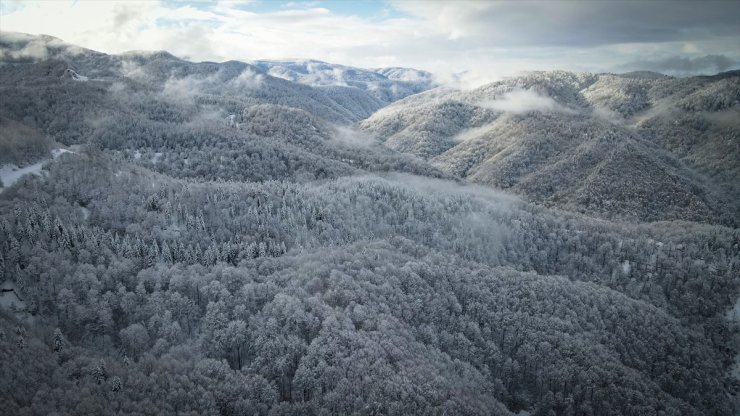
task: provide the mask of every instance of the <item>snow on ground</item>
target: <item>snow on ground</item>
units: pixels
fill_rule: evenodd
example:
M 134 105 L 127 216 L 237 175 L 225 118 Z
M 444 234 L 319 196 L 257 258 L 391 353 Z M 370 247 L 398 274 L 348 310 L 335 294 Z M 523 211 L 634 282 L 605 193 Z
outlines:
M 164 153 L 158 152 L 157 151 L 151 159 L 151 161 L 153 164 L 157 164 L 162 157 Z
M 26 303 L 23 299 L 23 296 L 18 287 L 12 280 L 4 280 L 0 285 L 0 309 L 2 309 L 13 314 L 18 319 L 27 323 L 32 324 L 34 320 L 33 316 L 28 312 Z
M 631 270 L 631 265 L 629 261 L 627 260 L 625 260 L 622 265 L 622 270 L 624 274 L 629 274 Z
M 13 164 L 2 165 L 0 168 L 0 180 L 2 180 L 3 186 L 7 187 L 11 186 L 23 176 L 29 174 L 40 175 L 42 167 L 46 160 L 27 166 L 23 168 L 19 168 Z
M 72 151 L 67 149 L 60 148 L 58 149 L 54 149 L 52 150 L 52 154 L 53 158 L 56 158 L 65 153 L 76 153 Z
M 236 115 L 234 114 L 229 114 L 227 117 L 227 125 L 230 127 L 237 127 L 238 129 L 238 124 L 236 121 Z
M 36 163 L 20 168 L 13 164 L 8 164 L 0 166 L 0 179 L 5 188 L 12 186 L 16 182 L 25 175 L 30 174 L 41 176 L 43 165 L 51 159 L 45 159 Z M 69 150 L 68 149 L 52 149 L 52 158 L 56 158 L 65 153 L 75 153 Z
M 71 69 L 67 69 L 68 72 L 73 80 L 78 81 L 85 82 L 89 80 L 90 79 L 86 76 L 84 76 L 79 74 L 75 71 Z
M 87 220 L 88 219 L 90 215 L 90 211 L 88 208 L 80 206 L 79 208 L 82 214 L 83 218 L 83 220 Z
M 0 284 L 0 308 L 1 308 L 7 311 L 24 311 L 26 307 L 26 303 L 19 296 L 19 291 L 17 286 L 14 282 L 6 280 Z
M 18 289 L 14 282 L 6 280 L 0 284 L 0 307 L 6 310 L 10 310 L 13 308 L 20 310 L 25 309 L 26 305 L 25 302 L 18 297 Z

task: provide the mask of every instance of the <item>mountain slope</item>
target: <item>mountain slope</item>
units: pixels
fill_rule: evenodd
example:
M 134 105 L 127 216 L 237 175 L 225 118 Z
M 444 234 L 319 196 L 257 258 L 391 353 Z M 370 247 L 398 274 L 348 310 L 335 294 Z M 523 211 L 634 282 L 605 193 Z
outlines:
M 715 77 L 680 79 L 650 74 L 598 75 L 550 72 L 528 74 L 467 91 L 433 90 L 394 103 L 361 122 L 361 126 L 391 148 L 423 157 L 445 172 L 479 183 L 513 190 L 536 202 L 593 213 L 602 216 L 643 220 L 684 219 L 735 224 L 740 216 L 737 200 L 740 180 L 740 147 L 736 119 L 739 109 L 740 76 L 734 72 Z
M 3 32 L 0 36 L 0 48 L 3 60 L 10 66 L 25 64 L 17 73 L 10 68 L 4 68 L 3 84 L 7 85 L 53 74 L 61 76 L 65 73 L 72 74 L 99 82 L 109 82 L 125 78 L 128 84 L 137 84 L 142 88 L 169 89 L 173 93 L 186 93 L 192 95 L 209 95 L 238 100 L 246 104 L 279 104 L 303 109 L 332 122 L 348 123 L 363 118 L 383 104 L 427 88 L 430 82 L 418 83 L 391 80 L 380 74 L 371 71 L 339 66 L 342 72 L 348 74 L 335 82 L 310 82 L 305 79 L 287 80 L 285 76 L 275 77 L 270 75 L 271 66 L 264 62 L 253 65 L 234 61 L 219 63 L 207 62 L 195 63 L 182 60 L 166 52 L 131 52 L 120 55 L 109 55 L 69 45 L 56 38 Z M 319 88 L 311 86 L 332 86 L 343 85 L 348 88 Z
M 110 56 L 76 48 L 43 36 L 0 49 L 0 138 L 14 162 L 32 162 L 58 143 L 78 145 L 31 166 L 34 172 L 2 189 L 0 198 L 0 414 L 67 414 L 346 415 L 350 414 L 571 415 L 737 415 L 740 384 L 730 369 L 738 366 L 737 319 L 731 312 L 740 302 L 740 230 L 708 222 L 721 201 L 706 189 L 706 176 L 636 128 L 654 106 L 631 106 L 615 92 L 613 109 L 592 107 L 583 91 L 598 82 L 598 76 L 561 73 L 535 74 L 467 93 L 438 89 L 412 95 L 377 112 L 367 125 L 400 134 L 382 144 L 350 123 L 379 102 L 359 88 L 332 85 L 315 87 L 275 78 L 243 62 L 191 63 L 162 52 Z M 702 220 L 646 222 L 594 218 L 590 213 L 618 209 L 632 216 L 660 215 L 668 204 L 674 217 Z M 390 79 L 416 77 L 410 70 L 379 70 Z M 528 198 L 463 181 L 462 177 L 488 185 L 509 187 Z M 389 149 L 393 140 L 428 159 Z M 418 133 L 427 133 L 423 145 L 414 145 Z M 634 114 L 623 116 L 616 110 L 636 107 Z
M 335 87 L 313 87 L 269 76 L 253 65 L 234 61 L 222 63 L 193 63 L 179 59 L 166 52 L 132 52 L 116 56 L 73 47 L 53 38 L 3 33 L 1 38 L 7 63 L 0 68 L 0 91 L 6 99 L 0 103 L 0 114 L 44 133 L 67 145 L 89 142 L 104 149 L 116 151 L 138 163 L 176 176 L 209 179 L 269 180 L 274 179 L 306 180 L 340 176 L 367 170 L 397 170 L 440 176 L 439 172 L 417 159 L 359 139 L 360 134 L 344 127 L 375 110 L 381 103 L 355 88 Z M 44 52 L 33 58 L 22 55 L 29 49 Z
M 353 88 L 361 91 L 385 104 L 428 89 L 434 86 L 434 82 L 430 73 L 407 68 L 385 68 L 374 70 L 369 70 L 328 63 L 314 60 L 296 61 L 269 61 L 264 60 L 252 62 L 255 66 L 273 76 L 312 86 L 339 86 Z
M 696 224 L 635 226 L 540 209 L 489 190 L 411 176 L 389 177 L 358 176 L 298 185 L 287 182 L 193 182 L 157 174 L 104 154 L 87 152 L 62 158 L 50 167 L 49 177 L 0 193 L 0 215 L 4 268 L 29 304 L 23 313 L 47 318 L 29 328 L 38 335 L 26 337 L 24 324 L 11 339 L 10 318 L 1 315 L 3 353 L 10 357 L 3 397 L 5 405 L 47 414 L 50 408 L 96 407 L 117 376 L 124 389 L 110 400 L 141 405 L 143 391 L 155 397 L 148 402 L 167 413 L 171 403 L 194 412 L 234 413 L 239 406 L 309 413 L 337 407 L 336 415 L 375 406 L 397 415 L 442 409 L 467 414 L 502 414 L 589 406 L 600 414 L 615 415 L 667 409 L 684 414 L 732 414 L 723 373 L 730 354 L 724 347 L 721 323 L 713 320 L 737 295 L 737 230 Z M 70 402 L 62 392 L 70 382 L 99 393 Z M 230 393 L 221 383 L 226 376 L 246 403 L 214 399 Z M 62 352 L 52 352 L 50 320 L 64 335 Z M 173 380 L 193 392 L 178 398 L 168 396 Z M 35 354 L 41 354 L 40 370 L 27 364 Z M 45 384 L 29 383 L 24 368 Z M 104 356 L 107 377 L 96 370 Z M 41 402 L 33 400 L 37 393 L 49 398 Z M 114 345 L 115 353 L 106 353 L 105 345 Z M 569 384 L 557 381 L 572 373 Z M 675 378 L 675 371 L 692 377 Z M 80 215 L 82 205 L 91 215 Z

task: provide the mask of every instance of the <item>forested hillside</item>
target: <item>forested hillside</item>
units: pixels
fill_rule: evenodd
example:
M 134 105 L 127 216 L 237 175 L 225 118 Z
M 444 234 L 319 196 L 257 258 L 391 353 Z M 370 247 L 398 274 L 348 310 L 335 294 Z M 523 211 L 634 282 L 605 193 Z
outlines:
M 536 74 L 467 92 L 438 88 L 408 96 L 362 120 L 373 109 L 392 101 L 360 88 L 282 79 L 255 63 L 192 63 L 163 52 L 107 55 L 74 47 L 52 38 L 3 33 L 0 39 L 0 143 L 4 167 L 44 166 L 1 189 L 0 201 L 0 413 L 12 415 L 84 414 L 357 415 L 735 415 L 739 408 L 740 382 L 731 370 L 737 364 L 740 285 L 740 242 L 736 198 L 737 129 L 732 123 L 734 74 L 694 80 L 643 75 Z M 419 74 L 398 68 L 370 71 L 394 82 L 416 82 Z M 622 97 L 642 83 L 652 85 L 639 105 Z M 683 121 L 706 136 L 681 137 Z M 705 140 L 725 144 L 724 158 L 707 161 L 718 150 Z M 671 110 L 657 111 L 664 97 L 671 97 Z
M 738 202 L 740 175 L 740 72 L 730 72 L 711 77 L 675 78 L 652 73 L 608 74 L 576 74 L 556 71 L 530 73 L 491 84 L 470 91 L 434 90 L 407 98 L 382 109 L 360 124 L 391 148 L 422 157 L 444 172 L 481 184 L 511 190 L 535 202 L 594 214 L 605 218 L 646 221 L 682 219 L 737 226 L 740 213 Z
M 312 60 L 306 61 L 257 61 L 252 64 L 273 76 L 308 85 L 320 87 L 330 91 L 347 93 L 354 90 L 363 103 L 374 106 L 373 111 L 389 103 L 413 94 L 427 90 L 435 86 L 432 74 L 409 68 L 384 68 L 373 70 L 368 70 Z

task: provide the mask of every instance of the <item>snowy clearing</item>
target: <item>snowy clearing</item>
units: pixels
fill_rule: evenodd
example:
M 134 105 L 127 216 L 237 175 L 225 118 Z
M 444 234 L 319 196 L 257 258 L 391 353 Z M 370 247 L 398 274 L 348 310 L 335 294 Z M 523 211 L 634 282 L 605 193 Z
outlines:
M 42 167 L 46 160 L 27 166 L 23 168 L 19 168 L 13 164 L 3 165 L 0 169 L 0 179 L 2 182 L 4 187 L 10 187 L 22 177 L 27 174 L 31 174 L 40 175 Z
M 20 311 L 24 311 L 26 307 L 26 304 L 19 295 L 19 290 L 17 286 L 14 282 L 6 280 L 0 284 L 0 308 L 9 311 L 15 312 Z
M 76 81 L 85 82 L 89 80 L 90 79 L 86 76 L 78 74 L 77 72 L 71 69 L 67 69 L 67 71 L 70 75 L 72 79 Z
M 82 214 L 83 218 L 83 220 L 87 220 L 88 219 L 90 215 L 90 211 L 88 208 L 80 206 L 79 208 Z
M 8 164 L 0 166 L 0 179 L 2 182 L 4 188 L 10 187 L 25 175 L 32 174 L 41 176 L 43 165 L 50 160 L 55 159 L 65 153 L 75 153 L 69 150 L 60 148 L 52 150 L 52 158 L 46 159 L 22 168 L 20 168 L 13 164 Z

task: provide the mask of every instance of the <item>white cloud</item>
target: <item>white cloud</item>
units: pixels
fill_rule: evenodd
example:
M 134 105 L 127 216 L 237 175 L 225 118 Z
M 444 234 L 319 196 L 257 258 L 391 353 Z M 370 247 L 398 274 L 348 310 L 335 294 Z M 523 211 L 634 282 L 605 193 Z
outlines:
M 121 71 L 123 76 L 134 79 L 143 79 L 146 75 L 143 68 L 137 63 L 131 60 L 123 60 L 121 63 Z
M 537 2 L 391 2 L 389 6 L 397 12 L 385 17 L 338 14 L 324 7 L 324 3 L 303 2 L 260 14 L 233 2 L 191 5 L 179 3 L 170 7 L 151 1 L 60 1 L 30 1 L 2 7 L 2 30 L 56 36 L 70 43 L 109 53 L 118 53 L 129 50 L 166 50 L 178 56 L 194 60 L 316 59 L 360 67 L 408 66 L 431 71 L 444 80 L 463 80 L 462 86 L 475 86 L 524 70 L 566 69 L 571 70 L 608 71 L 625 62 L 660 58 L 674 55 L 721 54 L 740 62 L 740 48 L 736 42 L 740 31 L 731 11 L 740 7 L 738 2 L 708 3 L 676 1 L 668 8 L 664 2 Z
M 26 46 L 19 50 L 15 51 L 0 51 L 0 56 L 7 56 L 12 59 L 34 59 L 39 60 L 47 58 L 48 54 L 47 49 L 45 42 L 39 41 L 31 41 Z
M 174 77 L 170 77 L 164 84 L 162 93 L 163 97 L 174 101 L 185 102 L 192 102 L 197 95 L 206 92 L 211 91 L 215 88 L 223 88 L 223 84 L 220 81 L 224 75 L 222 71 L 218 71 L 205 76 L 201 76 L 193 75 L 180 78 Z M 230 88 L 237 89 L 250 90 L 257 89 L 261 86 L 265 76 L 256 72 L 250 68 L 246 68 L 237 76 L 229 80 L 228 84 Z
M 608 108 L 604 107 L 595 107 L 592 112 L 593 116 L 610 122 L 614 124 L 623 124 L 625 121 L 623 116 L 619 113 Z
M 162 94 L 165 98 L 178 102 L 184 102 L 191 103 L 197 93 L 199 92 L 206 81 L 200 78 L 192 77 L 185 77 L 183 78 L 169 78 L 164 84 Z
M 250 68 L 247 68 L 243 71 L 242 71 L 238 77 L 234 78 L 233 83 L 237 88 L 250 89 L 256 89 L 260 87 L 264 79 L 264 75 L 260 74 L 256 72 Z
M 23 48 L 15 50 L 0 50 L 0 58 L 19 59 L 29 59 L 38 60 L 45 59 L 49 56 L 49 52 L 48 48 L 53 47 L 57 47 L 67 48 L 68 53 L 75 55 L 79 52 L 80 48 L 74 46 L 70 46 L 59 40 L 51 38 L 47 39 L 42 39 L 36 38 L 20 33 L 8 33 L 4 32 L 0 34 L 0 40 L 7 42 L 21 42 L 30 40 Z
M 487 132 L 492 128 L 490 124 L 479 127 L 466 129 L 462 131 L 453 137 L 452 141 L 456 143 L 460 143 L 479 137 Z
M 482 102 L 478 104 L 481 107 L 513 114 L 521 114 L 531 112 L 541 112 L 545 113 L 552 112 L 557 112 L 571 114 L 577 113 L 577 111 L 566 107 L 560 104 L 550 97 L 538 94 L 537 92 L 530 90 L 515 90 L 504 94 L 499 98 Z
M 338 126 L 333 126 L 334 130 L 331 139 L 335 141 L 351 147 L 367 148 L 378 144 L 377 140 L 366 132 L 352 127 L 341 126 L 337 125 Z

